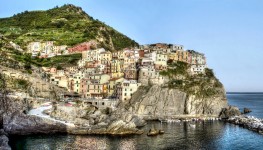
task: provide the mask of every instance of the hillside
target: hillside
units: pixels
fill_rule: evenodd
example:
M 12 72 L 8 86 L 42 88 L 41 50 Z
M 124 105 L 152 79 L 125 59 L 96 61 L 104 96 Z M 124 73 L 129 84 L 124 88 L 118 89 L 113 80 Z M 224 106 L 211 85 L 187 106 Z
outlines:
M 138 45 L 138 43 L 109 26 L 102 22 L 94 19 L 83 11 L 80 7 L 68 4 L 61 7 L 56 7 L 52 9 L 45 11 L 26 11 L 15 15 L 9 18 L 0 18 L 0 34 L 2 34 L 9 39 L 20 45 L 24 49 L 29 42 L 34 41 L 55 41 L 55 45 L 65 45 L 72 46 L 79 43 L 95 39 L 99 44 L 100 47 L 103 47 L 108 50 L 119 50 L 123 48 L 129 47 L 133 47 Z

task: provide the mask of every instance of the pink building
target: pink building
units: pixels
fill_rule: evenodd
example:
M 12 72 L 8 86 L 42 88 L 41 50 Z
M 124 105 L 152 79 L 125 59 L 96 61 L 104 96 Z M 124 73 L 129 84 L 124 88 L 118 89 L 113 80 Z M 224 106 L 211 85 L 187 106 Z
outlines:
M 80 85 L 80 90 L 79 90 L 81 95 L 83 95 L 81 96 L 86 98 L 88 96 L 86 95 L 87 89 L 87 83 L 89 79 L 85 78 L 83 78 L 82 80 L 81 78 Z
M 95 48 L 97 43 L 94 41 L 88 41 L 90 42 L 85 42 L 74 46 L 70 48 L 68 48 L 68 53 L 82 53 L 82 51 L 86 51 L 90 50 L 93 45 Z
M 56 68 L 50 68 L 50 73 L 52 74 L 56 74 L 57 70 Z

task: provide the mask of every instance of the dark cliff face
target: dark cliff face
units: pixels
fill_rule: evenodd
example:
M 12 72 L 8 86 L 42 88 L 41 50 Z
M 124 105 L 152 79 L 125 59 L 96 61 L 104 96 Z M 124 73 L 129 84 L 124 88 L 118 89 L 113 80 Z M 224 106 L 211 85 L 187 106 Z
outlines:
M 225 93 L 223 87 L 219 93 L 210 97 L 201 98 L 193 94 L 188 94 L 177 89 L 164 88 L 158 85 L 154 85 L 148 88 L 142 87 L 135 93 L 131 100 L 125 103 L 125 108 L 147 119 L 177 118 L 184 117 L 196 117 L 203 116 L 214 117 L 218 117 L 222 109 L 223 108 L 227 107 L 227 101 L 225 97 Z

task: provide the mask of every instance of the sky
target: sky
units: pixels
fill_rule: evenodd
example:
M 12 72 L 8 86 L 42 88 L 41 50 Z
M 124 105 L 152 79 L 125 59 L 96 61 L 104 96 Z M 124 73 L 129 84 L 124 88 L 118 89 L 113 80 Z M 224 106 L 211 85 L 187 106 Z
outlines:
M 178 44 L 184 45 L 185 49 L 192 49 L 206 54 L 208 67 L 213 69 L 216 75 L 223 84 L 228 92 L 263 92 L 263 83 L 262 79 L 263 75 L 263 18 L 263 1 L 261 0 L 166 0 L 22 0 L 0 0 L 0 18 L 9 17 L 17 13 L 27 10 L 45 10 L 65 4 L 73 4 L 82 8 L 87 13 L 94 18 L 102 21 L 141 44 L 148 44 L 160 42 Z

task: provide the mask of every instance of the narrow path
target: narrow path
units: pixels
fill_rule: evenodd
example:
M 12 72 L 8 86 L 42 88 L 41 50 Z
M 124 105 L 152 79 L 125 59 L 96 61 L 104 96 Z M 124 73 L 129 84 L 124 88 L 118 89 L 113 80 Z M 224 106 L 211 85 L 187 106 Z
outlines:
M 55 119 L 46 114 L 43 113 L 43 111 L 47 110 L 52 108 L 52 105 L 44 106 L 46 105 L 41 105 L 40 107 L 33 109 L 28 112 L 28 115 L 32 115 L 44 118 L 58 122 L 62 123 L 68 126 L 72 127 L 76 126 L 72 123 L 67 123 L 67 122 Z

